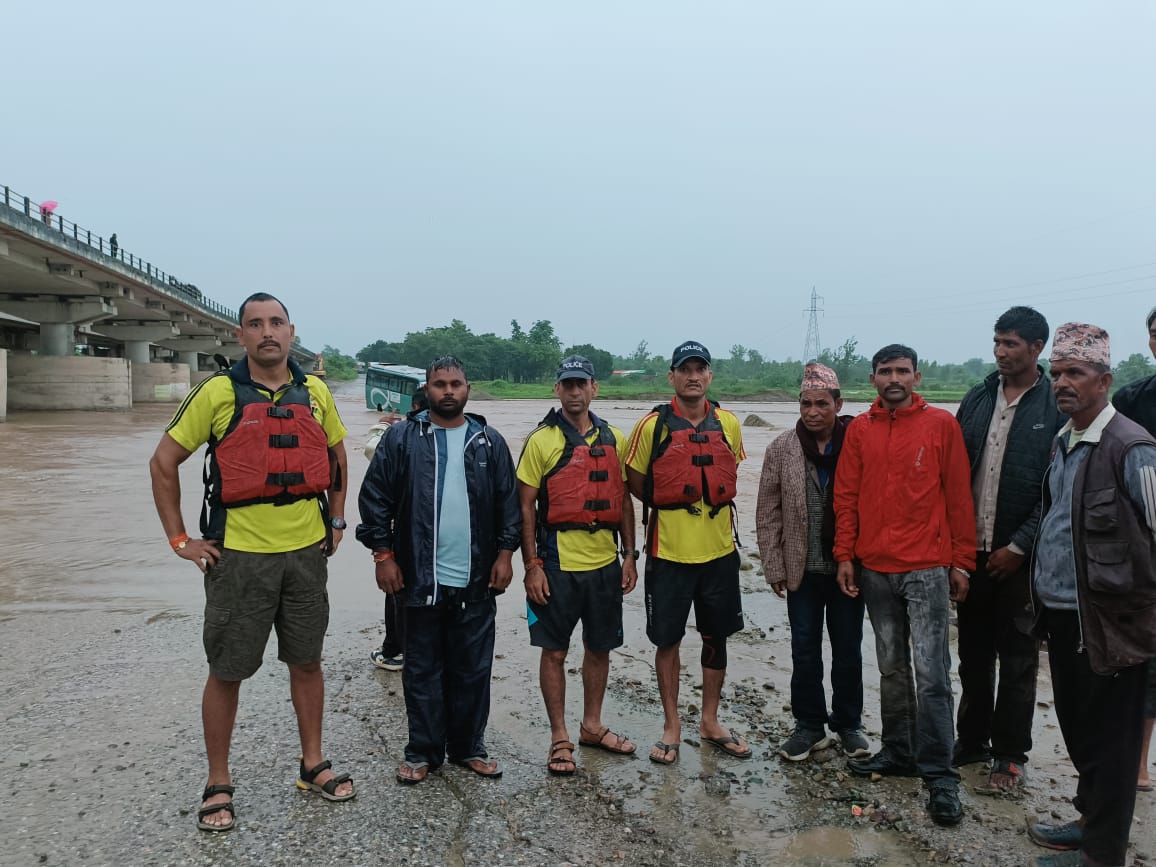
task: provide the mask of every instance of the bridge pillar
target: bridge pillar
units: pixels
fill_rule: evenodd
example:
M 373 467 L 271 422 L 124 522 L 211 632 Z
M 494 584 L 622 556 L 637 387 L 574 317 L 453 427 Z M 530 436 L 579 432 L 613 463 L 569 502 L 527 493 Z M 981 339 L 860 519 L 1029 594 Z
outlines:
M 191 372 L 199 371 L 200 355 L 197 351 L 179 351 L 178 356 L 179 362 L 189 366 Z
M 4 349 L 0 349 L 0 422 L 6 421 L 7 399 L 7 358 L 8 352 Z
M 75 354 L 75 323 L 51 323 L 43 322 L 40 327 L 40 354 L 48 356 L 70 356 Z
M 146 340 L 129 340 L 125 342 L 125 350 L 124 357 L 135 364 L 147 364 L 151 362 L 150 342 Z

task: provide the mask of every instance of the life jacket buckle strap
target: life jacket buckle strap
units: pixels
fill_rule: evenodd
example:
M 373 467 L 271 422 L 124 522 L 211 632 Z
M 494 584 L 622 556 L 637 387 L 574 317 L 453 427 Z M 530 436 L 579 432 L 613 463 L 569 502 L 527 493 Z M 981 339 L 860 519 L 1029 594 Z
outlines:
M 271 434 L 269 438 L 269 448 L 297 448 L 299 445 L 299 438 L 297 434 Z
M 295 417 L 292 407 L 288 406 L 272 405 L 267 408 L 267 415 L 272 418 L 291 419 Z

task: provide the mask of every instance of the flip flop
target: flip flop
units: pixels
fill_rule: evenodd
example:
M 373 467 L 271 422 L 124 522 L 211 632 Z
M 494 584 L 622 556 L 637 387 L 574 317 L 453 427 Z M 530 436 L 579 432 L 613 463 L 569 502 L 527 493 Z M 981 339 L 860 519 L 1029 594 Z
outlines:
M 603 727 L 600 732 L 593 732 L 580 725 L 581 734 L 579 744 L 585 746 L 604 750 L 617 755 L 631 755 L 637 750 L 636 745 L 627 738 L 614 732 L 607 726 Z M 607 743 L 605 740 L 608 735 L 614 739 L 612 743 Z
M 571 741 L 561 740 L 552 744 L 548 756 L 547 769 L 550 774 L 556 776 L 571 776 L 577 771 L 573 756 L 575 746 Z M 558 755 L 562 752 L 570 752 L 570 758 L 564 758 Z M 561 768 L 555 767 L 562 764 Z
M 236 823 L 235 804 L 231 801 L 200 808 L 197 813 L 197 826 L 199 830 L 214 832 L 224 832 L 232 830 Z M 218 794 L 226 794 L 233 796 L 235 789 L 230 785 L 213 785 L 205 787 L 202 797 L 202 802 Z M 228 824 L 220 825 L 204 822 L 205 817 L 224 811 L 228 812 L 233 818 Z
M 664 765 L 672 765 L 677 761 L 680 747 L 679 743 L 668 744 L 658 740 L 654 745 L 653 749 L 657 749 L 662 751 L 662 757 L 658 757 L 652 751 L 649 755 L 650 761 Z
M 1154 788 L 1153 784 L 1141 784 L 1137 783 L 1136 788 L 1137 792 L 1152 792 Z
M 753 755 L 753 751 L 748 745 L 744 751 L 737 748 L 740 742 L 740 740 L 731 735 L 717 738 L 702 736 L 703 742 L 712 744 L 722 752 L 734 758 L 747 759 Z M 732 744 L 737 749 L 730 749 Z
M 396 776 L 397 782 L 407 785 L 415 785 L 425 780 L 429 773 L 429 762 L 418 762 L 404 761 L 399 767 Z M 410 775 L 403 775 L 401 772 L 403 768 L 409 769 Z
M 331 762 L 325 760 L 307 772 L 301 761 L 299 777 L 295 784 L 299 790 L 320 794 L 327 801 L 338 802 L 348 801 L 356 796 L 356 790 L 352 786 L 352 777 L 348 774 L 336 775 L 324 784 L 318 785 L 314 781 L 319 774 L 326 770 L 331 769 Z M 335 795 L 336 789 L 345 782 L 351 782 L 351 791 L 345 795 Z
M 463 759 L 453 761 L 454 764 L 467 769 L 480 776 L 487 778 L 496 779 L 502 776 L 503 772 L 496 761 L 491 762 L 486 756 L 474 756 Z

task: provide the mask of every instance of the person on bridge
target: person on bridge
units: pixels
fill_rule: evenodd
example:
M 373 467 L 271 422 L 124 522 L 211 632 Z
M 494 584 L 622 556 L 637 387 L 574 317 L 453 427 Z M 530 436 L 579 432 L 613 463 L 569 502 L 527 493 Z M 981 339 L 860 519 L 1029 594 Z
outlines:
M 517 469 L 530 643 L 540 649 L 540 684 L 551 728 L 547 770 L 556 777 L 575 774 L 574 750 L 565 719 L 566 678 L 564 665 L 574 627 L 582 621 L 584 653 L 582 670 L 584 700 L 579 743 L 624 756 L 635 753 L 636 744 L 602 724 L 602 706 L 608 679 L 610 651 L 623 645 L 622 594 L 632 591 L 638 578 L 633 501 L 625 483 L 624 434 L 589 411 L 598 388 L 592 363 L 584 356 L 572 355 L 560 362 L 553 390 L 561 402 L 526 439 Z M 621 540 L 623 562 L 619 562 L 617 539 Z
M 513 577 L 512 557 L 520 542 L 521 521 L 512 456 L 503 438 L 479 415 L 465 412 L 470 388 L 462 362 L 451 355 L 437 358 L 427 367 L 427 408 L 390 427 L 375 451 L 358 496 L 361 520 L 355 535 L 372 553 L 376 583 L 384 593 L 404 594 L 405 605 L 403 685 L 410 737 L 395 778 L 402 784 L 418 784 L 447 759 L 483 777 L 496 778 L 503 772 L 489 757 L 484 738 L 490 710 L 490 686 L 495 640 L 496 595 L 505 591 Z
M 235 826 L 229 753 L 241 682 L 259 670 L 271 627 L 277 630 L 279 657 L 289 669 L 290 691 L 297 718 L 302 753 L 297 786 L 331 801 L 346 801 L 356 794 L 349 774 L 336 775 L 321 753 L 324 680 L 320 662 L 328 622 L 327 559 L 340 543 L 345 525 L 346 432 L 326 384 L 304 373 L 289 356 L 295 332 L 283 303 L 268 293 L 254 293 L 241 304 L 237 337 L 247 355 L 230 368 L 197 384 L 175 412 L 150 462 L 154 501 L 174 554 L 195 564 L 205 575 L 206 600 L 203 642 L 210 667 L 201 705 L 209 769 L 197 826 L 206 831 L 228 831 Z M 201 524 L 203 539 L 187 535 L 181 512 L 179 465 L 207 442 L 210 478 Z
M 718 712 L 727 664 L 726 639 L 744 627 L 733 513 L 738 464 L 745 458 L 740 421 L 706 396 L 713 378 L 710 352 L 698 341 L 687 341 L 674 349 L 668 379 L 675 392 L 672 402 L 657 407 L 635 425 L 628 444 L 627 473 L 630 492 L 644 503 L 644 524 L 648 523 L 644 584 L 648 638 L 656 646 L 655 669 L 664 715 L 663 735 L 648 754 L 652 762 L 669 765 L 677 761 L 681 740 L 681 721 L 678 710 L 680 650 L 692 606 L 702 643 L 700 658 L 703 680 L 700 734 L 702 741 L 735 758 L 751 758 L 751 746 L 720 724 Z

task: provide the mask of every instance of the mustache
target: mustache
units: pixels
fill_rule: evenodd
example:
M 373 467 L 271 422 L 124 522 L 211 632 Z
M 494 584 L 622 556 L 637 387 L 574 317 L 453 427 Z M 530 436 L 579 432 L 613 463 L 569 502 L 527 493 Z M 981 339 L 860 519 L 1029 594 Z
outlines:
M 1066 389 L 1056 390 L 1055 394 L 1056 398 L 1065 397 L 1075 398 L 1079 396 L 1074 392 Z

